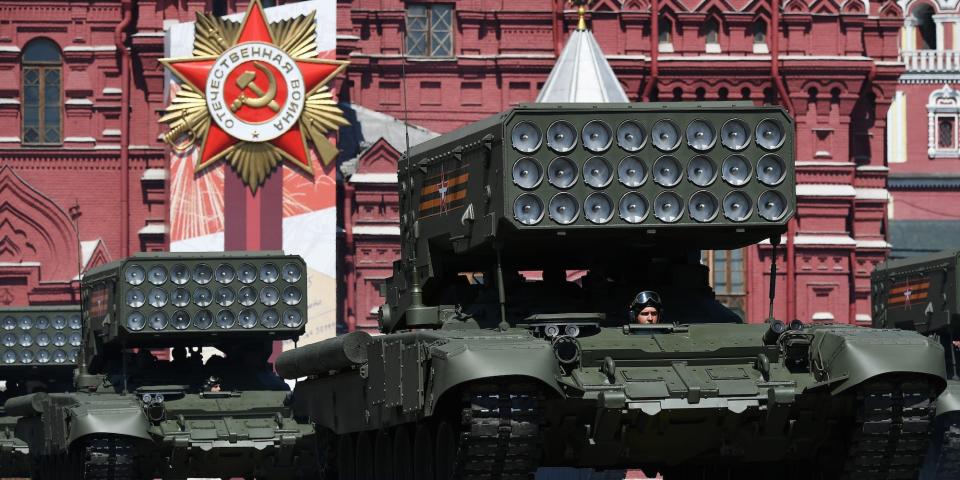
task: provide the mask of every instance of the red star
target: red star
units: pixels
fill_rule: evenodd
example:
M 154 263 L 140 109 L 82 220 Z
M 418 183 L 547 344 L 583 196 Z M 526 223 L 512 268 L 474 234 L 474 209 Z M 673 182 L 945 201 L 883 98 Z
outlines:
M 183 59 L 165 59 L 161 61 L 179 78 L 205 94 L 207 79 L 218 57 L 202 56 Z M 315 89 L 325 84 L 345 67 L 344 62 L 314 59 L 294 59 L 297 67 L 303 75 L 307 97 Z M 301 124 L 298 119 L 294 126 L 280 136 L 269 141 L 283 153 L 285 158 L 294 162 L 308 172 L 312 171 L 305 138 L 301 130 Z M 261 42 L 275 44 L 262 8 L 259 1 L 253 1 L 248 9 L 236 41 L 229 47 L 246 42 Z M 241 141 L 231 136 L 212 120 L 202 147 L 200 159 L 197 169 L 201 169 L 221 158 L 235 145 Z

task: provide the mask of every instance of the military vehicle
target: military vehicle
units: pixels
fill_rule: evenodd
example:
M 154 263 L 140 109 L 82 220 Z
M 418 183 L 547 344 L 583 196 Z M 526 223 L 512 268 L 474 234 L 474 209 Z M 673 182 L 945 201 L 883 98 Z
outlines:
M 38 392 L 66 392 L 73 388 L 73 374 L 81 340 L 80 305 L 74 306 L 9 307 L 0 308 L 0 339 L 2 346 L 0 357 L 0 379 L 4 384 L 0 394 L 0 402 L 13 397 Z M 15 436 L 17 418 L 0 411 L 0 477 L 24 477 L 30 475 L 30 459 L 27 443 Z
M 288 404 L 289 388 L 268 363 L 274 341 L 296 338 L 303 333 L 306 317 L 306 269 L 302 258 L 280 252 L 231 252 L 202 254 L 143 253 L 88 271 L 81 280 L 84 332 L 74 393 L 35 393 L 6 400 L 6 413 L 23 417 L 17 424 L 17 436 L 26 440 L 35 466 L 34 479 L 115 479 L 211 477 L 233 477 L 278 479 L 308 477 L 316 473 L 314 426 L 293 419 Z M 205 360 L 203 347 L 212 347 L 219 351 Z M 173 361 L 161 359 L 169 351 Z
M 958 365 L 958 346 L 960 342 L 960 291 L 957 276 L 960 251 L 952 250 L 923 256 L 889 261 L 877 266 L 871 276 L 872 289 L 873 325 L 879 328 L 897 328 L 914 330 L 932 338 L 943 346 L 948 379 L 948 388 L 938 399 L 932 446 L 924 470 L 924 478 L 939 479 L 960 479 L 960 371 Z
M 634 468 L 663 473 L 668 480 L 695 478 L 914 478 L 927 445 L 934 400 L 946 386 L 941 346 L 914 332 L 776 321 L 749 325 L 715 299 L 701 255 L 702 249 L 735 249 L 770 240 L 759 248 L 763 259 L 773 257 L 795 209 L 794 122 L 782 109 L 735 102 L 621 104 L 525 104 L 416 146 L 399 163 L 401 258 L 381 288 L 380 336 L 359 332 L 286 351 L 277 360 L 277 372 L 286 378 L 302 378 L 294 389 L 293 412 L 316 422 L 323 467 L 328 478 L 527 479 L 540 465 L 603 469 Z M 639 325 L 626 310 L 640 290 L 656 290 L 663 299 L 661 323 Z M 770 283 L 771 316 L 776 282 Z

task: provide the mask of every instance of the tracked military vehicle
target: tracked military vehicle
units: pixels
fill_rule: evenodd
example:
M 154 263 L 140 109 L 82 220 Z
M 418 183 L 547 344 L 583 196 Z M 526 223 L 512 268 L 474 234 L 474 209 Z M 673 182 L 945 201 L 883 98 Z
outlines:
M 357 332 L 285 352 L 277 360 L 278 373 L 287 378 L 304 377 L 294 389 L 293 411 L 316 422 L 327 478 L 366 480 L 379 478 L 458 479 L 527 479 L 540 465 L 603 469 L 640 468 L 672 480 L 688 478 L 908 478 L 915 475 L 927 444 L 933 401 L 945 387 L 941 346 L 914 332 L 780 322 L 747 324 L 715 299 L 700 259 L 702 249 L 734 249 L 769 240 L 760 250 L 766 259 L 773 255 L 795 208 L 794 121 L 782 109 L 727 102 L 656 104 L 526 104 L 418 145 L 399 161 L 401 255 L 383 289 L 379 337 Z M 656 290 L 663 299 L 661 323 L 640 325 L 626 310 L 640 290 Z
M 943 480 L 960 478 L 960 369 L 958 365 L 958 347 L 960 339 L 960 284 L 957 277 L 960 251 L 952 250 L 918 257 L 889 261 L 878 266 L 871 275 L 873 314 L 873 325 L 879 328 L 897 328 L 914 330 L 930 337 L 943 346 L 945 355 L 944 359 L 949 380 L 947 389 L 938 399 L 933 441 L 924 470 L 924 478 Z
M 303 333 L 306 316 L 306 270 L 302 258 L 275 252 L 199 254 L 144 253 L 91 270 L 82 279 L 84 336 L 81 345 L 75 393 L 35 393 L 6 400 L 7 414 L 21 416 L 16 434 L 27 441 L 34 464 L 33 479 L 136 479 L 145 478 L 230 477 L 279 479 L 309 477 L 315 473 L 314 426 L 295 421 L 287 404 L 289 389 L 268 363 L 274 341 L 295 338 Z M 204 360 L 201 349 L 211 347 L 218 351 Z M 173 360 L 163 359 L 169 351 Z
M 79 305 L 72 306 L 20 307 L 0 307 L 0 340 L 2 351 L 0 355 L 0 379 L 4 384 L 0 397 L 0 402 L 13 397 L 38 392 L 69 392 L 73 386 L 73 375 L 81 341 L 82 328 Z M 24 477 L 30 475 L 30 459 L 27 443 L 15 436 L 17 418 L 0 411 L 0 477 Z

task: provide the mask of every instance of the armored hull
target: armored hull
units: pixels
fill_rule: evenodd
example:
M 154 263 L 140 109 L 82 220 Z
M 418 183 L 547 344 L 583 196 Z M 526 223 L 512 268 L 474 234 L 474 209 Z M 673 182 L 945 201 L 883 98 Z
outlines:
M 600 469 L 637 468 L 666 474 L 668 479 L 699 478 L 706 472 L 728 471 L 754 478 L 857 478 L 871 472 L 898 478 L 915 477 L 924 453 L 935 399 L 944 384 L 940 347 L 915 333 L 848 327 L 813 327 L 784 333 L 789 350 L 762 342 L 767 326 L 707 324 L 642 328 L 597 328 L 578 337 L 544 338 L 535 327 L 497 331 L 457 328 L 370 338 L 367 361 L 339 374 L 318 375 L 297 385 L 293 407 L 297 416 L 315 418 L 321 431 L 322 450 L 331 453 L 327 467 L 341 478 L 384 478 L 396 464 L 415 478 L 429 478 L 428 464 L 437 478 L 526 478 L 540 466 L 568 466 Z M 889 362 L 891 351 L 910 356 L 910 364 Z

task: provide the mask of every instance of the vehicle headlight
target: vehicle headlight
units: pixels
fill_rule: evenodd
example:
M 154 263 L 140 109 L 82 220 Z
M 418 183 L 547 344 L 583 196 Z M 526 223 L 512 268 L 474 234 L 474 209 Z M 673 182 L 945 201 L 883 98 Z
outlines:
M 574 184 L 578 177 L 578 171 L 576 165 L 569 159 L 565 157 L 557 157 L 549 163 L 547 170 L 547 175 L 549 183 L 559 188 L 569 188 Z
M 276 328 L 279 324 L 280 321 L 278 312 L 274 309 L 271 308 L 266 310 L 262 313 L 261 320 L 261 326 L 268 328 Z
M 211 327 L 213 322 L 213 315 L 209 310 L 205 309 L 200 309 L 195 315 L 193 320 L 193 324 L 196 328 L 200 329 L 205 330 Z
M 566 325 L 564 329 L 565 336 L 566 335 L 572 337 L 576 337 L 580 334 L 580 330 L 579 326 L 575 325 Z
M 551 219 L 560 224 L 569 224 L 575 221 L 579 213 L 579 206 L 577 200 L 571 195 L 567 193 L 559 193 L 552 198 L 549 205 L 549 214 Z
M 787 209 L 786 201 L 782 195 L 775 191 L 766 191 L 760 195 L 758 202 L 758 214 L 767 221 L 777 221 L 782 219 Z
M 681 179 L 681 168 L 678 161 L 673 156 L 661 156 L 655 163 L 653 169 L 653 178 L 656 183 L 665 187 L 672 187 L 678 184 Z
M 588 185 L 595 188 L 603 188 L 610 184 L 612 180 L 612 169 L 608 161 L 602 157 L 596 156 L 587 160 L 584 165 L 584 182 Z
M 697 119 L 689 123 L 686 130 L 688 145 L 692 148 L 699 151 L 706 151 L 713 147 L 716 139 L 715 131 L 712 125 L 706 121 Z
M 618 177 L 620 182 L 627 187 L 634 188 L 641 186 L 646 181 L 647 173 L 646 169 L 641 159 L 633 156 L 628 156 L 620 161 L 618 168 Z
M 784 139 L 783 130 L 779 122 L 773 119 L 763 119 L 758 125 L 756 131 L 756 141 L 758 145 L 767 150 L 773 150 L 778 148 L 783 145 Z
M 212 280 L 214 274 L 213 269 L 209 266 L 205 264 L 200 264 L 194 267 L 193 274 L 193 278 L 194 282 L 200 285 L 204 285 L 208 283 Z
M 190 325 L 191 321 L 189 314 L 183 310 L 177 310 L 173 315 L 171 319 L 171 325 L 177 330 L 183 330 L 187 329 Z
M 662 192 L 656 197 L 654 205 L 654 215 L 660 220 L 667 223 L 673 223 L 680 219 L 684 208 L 683 202 L 677 195 L 672 192 Z
M 282 320 L 285 327 L 290 328 L 299 328 L 302 324 L 302 316 L 299 310 L 292 308 L 288 308 L 283 312 L 283 316 Z
M 551 324 L 544 327 L 544 335 L 549 338 L 555 337 L 560 333 L 560 329 L 558 325 Z
M 610 127 L 604 122 L 599 120 L 594 120 L 587 123 L 583 128 L 582 137 L 583 144 L 586 149 L 596 153 L 600 153 L 607 150 L 610 146 L 612 142 L 612 135 Z
M 619 214 L 622 219 L 629 223 L 640 223 L 646 218 L 649 208 L 647 201 L 642 195 L 634 192 L 627 192 L 621 199 L 619 205 Z
M 241 283 L 249 284 L 256 280 L 257 276 L 257 269 L 252 265 L 244 263 L 239 266 L 237 273 L 237 277 Z
M 217 326 L 222 329 L 226 329 L 230 328 L 234 325 L 236 320 L 234 315 L 231 311 L 227 310 L 220 310 L 217 315 L 216 320 Z
M 126 280 L 128 284 L 136 286 L 142 284 L 146 277 L 146 273 L 144 269 L 140 265 L 134 264 L 128 266 L 125 271 L 124 275 Z
M 200 287 L 196 289 L 195 288 L 193 297 L 195 304 L 200 307 L 205 307 L 209 306 L 212 302 L 212 292 L 208 288 L 204 287 Z
M 153 330 L 161 330 L 167 327 L 168 322 L 168 318 L 166 314 L 162 311 L 156 311 L 149 315 L 148 322 L 150 326 Z
M 641 150 L 645 144 L 646 138 L 645 131 L 639 123 L 632 121 L 625 121 L 618 129 L 618 145 L 623 149 L 630 152 L 635 152 Z
M 535 160 L 529 157 L 523 157 L 514 164 L 512 172 L 512 177 L 515 184 L 524 189 L 532 189 L 539 185 L 542 181 L 543 173 L 539 163 Z
M 595 192 L 587 197 L 584 202 L 584 216 L 591 222 L 597 224 L 603 224 L 609 222 L 613 215 L 613 208 L 612 201 L 605 193 Z
M 247 329 L 254 328 L 257 324 L 258 320 L 256 311 L 252 309 L 248 308 L 241 311 L 238 317 L 238 324 L 243 328 Z
M 216 269 L 215 274 L 215 278 L 218 283 L 225 284 L 232 282 L 236 277 L 236 271 L 231 265 L 227 264 L 220 264 Z
M 699 222 L 710 222 L 718 215 L 718 203 L 715 197 L 707 191 L 700 191 L 691 196 L 689 210 L 690 217 Z
M 298 304 L 301 300 L 302 295 L 299 289 L 295 286 L 292 285 L 285 288 L 283 292 L 283 300 L 285 304 L 290 305 L 294 305 Z
M 148 281 L 154 285 L 161 285 L 167 281 L 168 274 L 165 268 L 161 265 L 155 265 L 151 267 L 147 274 Z
M 260 279 L 265 283 L 273 283 L 278 279 L 280 275 L 279 270 L 275 265 L 271 263 L 267 263 L 262 266 L 260 272 Z
M 514 201 L 514 216 L 519 222 L 525 225 L 533 225 L 539 223 L 543 216 L 543 205 L 539 198 L 533 194 L 522 194 Z
M 736 222 L 741 222 L 747 220 L 750 216 L 752 212 L 752 203 L 750 199 L 745 193 L 739 191 L 730 192 L 724 199 L 723 204 L 724 217 Z
M 301 270 L 298 264 L 292 263 L 288 263 L 283 266 L 282 272 L 282 276 L 285 281 L 289 283 L 294 283 L 298 281 L 301 277 Z
M 167 293 L 163 289 L 159 288 L 152 288 L 148 295 L 148 300 L 150 305 L 156 308 L 161 308 L 167 304 L 168 298 Z
M 659 120 L 654 125 L 652 129 L 652 142 L 655 147 L 662 151 L 671 151 L 677 148 L 680 140 L 679 128 L 672 122 L 668 120 Z
M 170 271 L 171 281 L 175 284 L 180 285 L 184 285 L 189 281 L 190 277 L 189 269 L 185 265 L 181 264 L 177 264 L 172 267 Z
M 729 149 L 737 151 L 744 149 L 748 145 L 750 137 L 749 129 L 745 123 L 738 119 L 730 119 L 721 127 L 721 143 Z
M 751 169 L 749 162 L 743 157 L 739 155 L 732 155 L 723 162 L 721 169 L 721 176 L 727 183 L 733 186 L 741 186 L 747 183 L 750 177 Z
M 565 153 L 570 151 L 575 147 L 577 138 L 576 128 L 564 121 L 556 121 L 548 127 L 547 136 L 547 144 L 549 148 L 559 153 Z
M 711 159 L 702 155 L 698 155 L 692 159 L 688 165 L 687 172 L 687 177 L 690 182 L 701 187 L 707 187 L 715 181 L 716 175 L 716 169 Z
M 758 161 L 757 172 L 757 179 L 762 183 L 769 186 L 775 186 L 779 184 L 784 180 L 785 174 L 785 167 L 781 158 L 774 154 L 767 154 Z
M 542 139 L 540 130 L 536 125 L 531 122 L 524 121 L 515 125 L 511 134 L 512 146 L 517 150 L 524 153 L 532 153 L 539 149 Z

